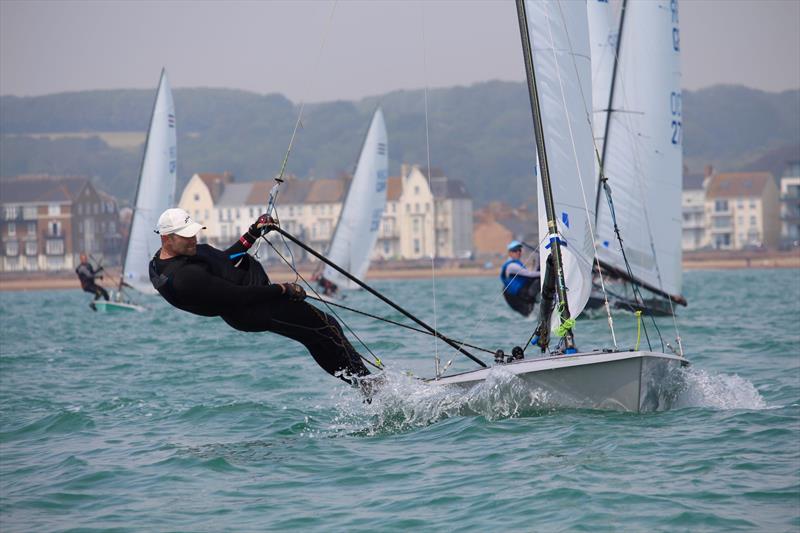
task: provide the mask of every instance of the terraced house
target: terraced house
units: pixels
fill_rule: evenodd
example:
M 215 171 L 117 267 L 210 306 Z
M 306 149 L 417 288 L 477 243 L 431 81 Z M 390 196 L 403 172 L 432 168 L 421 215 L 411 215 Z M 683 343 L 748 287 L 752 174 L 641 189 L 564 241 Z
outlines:
M 472 249 L 472 200 L 462 182 L 439 176 L 432 178 L 433 192 L 425 175 L 418 167 L 403 165 L 403 176 L 389 178 L 387 184 L 387 206 L 382 217 L 373 259 L 419 259 L 433 256 L 448 258 L 468 255 Z M 181 194 L 179 205 L 208 228 L 200 237 L 215 246 L 228 246 L 243 233 L 257 216 L 265 210 L 273 180 L 237 183 L 231 174 L 198 173 L 192 176 Z M 283 228 L 316 250 L 324 252 L 332 239 L 350 183 L 350 177 L 310 180 L 287 177 L 280 190 L 277 207 L 277 214 Z M 275 249 L 265 250 L 263 255 L 273 260 L 281 260 L 277 254 L 300 262 L 308 258 L 303 250 L 271 237 Z
M 77 264 L 79 255 L 82 251 L 105 259 L 106 264 L 118 263 L 122 240 L 120 232 L 117 204 L 114 198 L 96 189 L 86 177 L 23 176 L 0 181 L 0 271 L 55 271 L 74 268 Z

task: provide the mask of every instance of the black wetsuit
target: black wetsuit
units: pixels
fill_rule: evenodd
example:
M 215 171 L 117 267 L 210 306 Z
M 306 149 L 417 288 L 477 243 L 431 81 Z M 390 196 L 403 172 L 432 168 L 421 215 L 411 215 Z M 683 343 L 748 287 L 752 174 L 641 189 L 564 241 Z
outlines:
M 150 276 L 154 286 L 165 299 L 174 306 L 186 311 L 203 316 L 219 316 L 228 324 L 237 330 L 251 332 L 271 331 L 302 343 L 325 371 L 351 384 L 350 376 L 363 376 L 369 374 L 360 356 L 346 338 L 339 324 L 333 317 L 304 301 L 292 301 L 282 294 L 283 290 L 279 284 L 271 284 L 261 265 L 245 252 L 247 248 L 239 241 L 224 252 L 205 244 L 198 245 L 196 256 L 180 256 L 164 260 L 159 258 L 160 249 L 150 263 Z
M 108 292 L 102 287 L 95 284 L 95 279 L 102 270 L 102 267 L 96 270 L 88 263 L 80 263 L 75 271 L 79 278 L 81 285 L 83 291 L 90 293 L 94 295 L 94 300 L 98 300 L 102 296 L 107 302 L 109 299 Z

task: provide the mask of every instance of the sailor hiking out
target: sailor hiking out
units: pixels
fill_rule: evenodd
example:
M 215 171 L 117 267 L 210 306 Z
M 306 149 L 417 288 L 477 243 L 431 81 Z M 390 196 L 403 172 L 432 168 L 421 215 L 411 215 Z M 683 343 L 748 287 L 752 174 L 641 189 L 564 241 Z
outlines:
M 230 326 L 240 331 L 253 332 L 270 331 L 297 341 L 304 345 L 318 364 L 328 373 L 352 384 L 369 373 L 360 356 L 346 338 L 338 322 L 330 315 L 304 301 L 306 293 L 300 285 L 293 283 L 272 284 L 261 264 L 246 253 L 260 236 L 277 223 L 267 215 L 261 215 L 238 241 L 223 251 L 206 244 L 197 244 L 197 233 L 205 227 L 191 219 L 184 209 L 172 208 L 165 211 L 158 220 L 158 231 L 162 245 L 150 262 L 150 277 L 154 287 L 171 305 L 188 312 L 203 316 L 219 316 Z
M 100 266 L 96 269 L 92 266 L 86 254 L 81 252 L 80 257 L 80 263 L 75 271 L 78 276 L 82 290 L 94 295 L 95 301 L 102 297 L 105 301 L 109 301 L 109 294 L 104 288 L 96 284 L 96 279 L 103 279 L 102 273 L 104 267 Z M 89 306 L 96 310 L 92 301 Z
M 500 279 L 503 284 L 504 290 L 503 294 L 509 306 L 514 310 L 526 317 L 530 315 L 534 308 L 537 297 L 540 291 L 540 272 L 536 270 L 528 270 L 520 259 L 522 253 L 523 243 L 513 239 L 507 246 L 508 258 L 501 267 L 500 274 Z

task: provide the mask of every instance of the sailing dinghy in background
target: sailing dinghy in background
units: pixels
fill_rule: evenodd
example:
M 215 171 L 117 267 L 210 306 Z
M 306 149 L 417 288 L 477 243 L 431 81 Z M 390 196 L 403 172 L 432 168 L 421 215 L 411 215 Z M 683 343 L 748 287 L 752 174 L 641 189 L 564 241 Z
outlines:
M 162 70 L 158 89 L 146 139 L 143 158 L 140 170 L 129 236 L 122 257 L 122 270 L 117 290 L 110 301 L 95 301 L 97 311 L 144 311 L 143 307 L 131 301 L 128 289 L 144 294 L 155 294 L 154 289 L 149 279 L 148 264 L 153 254 L 160 246 L 160 237 L 155 232 L 159 215 L 173 204 L 176 182 L 176 128 L 174 103 L 166 72 Z
M 596 166 L 597 186 L 594 200 L 597 254 L 613 307 L 633 311 L 642 310 L 651 315 L 673 315 L 673 303 L 687 305 L 682 295 L 681 238 L 682 132 L 679 45 L 678 33 L 672 31 L 678 20 L 677 2 L 622 2 L 618 26 L 612 26 L 609 2 L 602 0 L 588 0 L 589 30 L 591 41 L 594 137 L 600 158 Z M 588 307 L 597 309 L 604 306 L 604 298 L 596 285 Z M 616 235 L 615 224 L 624 239 L 624 253 Z M 651 293 L 650 297 L 642 296 L 639 287 Z
M 682 355 L 640 350 L 605 349 L 585 352 L 577 350 L 573 327 L 590 296 L 595 242 L 593 233 L 595 184 L 594 175 L 592 129 L 588 115 L 592 108 L 590 50 L 586 4 L 582 2 L 560 2 L 556 0 L 516 0 L 534 125 L 539 179 L 539 230 L 546 244 L 540 248 L 541 264 L 547 268 L 542 283 L 539 325 L 530 342 L 541 349 L 543 357 L 525 360 L 523 348 L 516 347 L 507 360 L 501 352 L 495 360 L 531 387 L 545 392 L 548 403 L 559 406 L 610 409 L 641 412 L 668 408 L 674 391 L 673 371 L 689 363 Z M 673 30 L 677 32 L 677 16 L 673 20 L 669 2 L 652 2 L 659 5 L 660 17 L 650 29 L 650 39 L 659 46 L 671 45 Z M 485 380 L 493 370 L 483 368 L 448 376 L 439 376 L 429 382 L 434 385 L 472 386 Z M 561 339 L 555 351 L 548 353 L 551 332 Z M 668 131 L 671 125 L 668 121 L 661 128 Z
M 362 279 L 369 268 L 371 254 L 376 242 L 380 223 L 386 205 L 388 169 L 388 151 L 386 127 L 382 111 L 379 107 L 375 112 L 363 144 L 354 175 L 349 187 L 347 194 L 327 255 L 329 260 L 343 267 L 358 279 Z M 320 294 L 324 297 L 336 297 L 341 289 L 349 290 L 358 288 L 357 284 L 341 274 L 329 265 L 325 265 L 318 282 L 321 288 Z

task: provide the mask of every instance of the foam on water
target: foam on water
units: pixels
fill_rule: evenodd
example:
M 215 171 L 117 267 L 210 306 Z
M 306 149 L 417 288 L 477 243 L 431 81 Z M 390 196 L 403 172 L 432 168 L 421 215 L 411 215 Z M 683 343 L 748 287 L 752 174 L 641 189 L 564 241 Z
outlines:
M 719 409 L 767 409 L 767 403 L 753 384 L 749 381 L 735 374 L 720 374 L 710 373 L 702 369 L 692 367 L 682 370 L 686 384 L 676 400 L 676 408 L 687 407 L 709 407 Z

